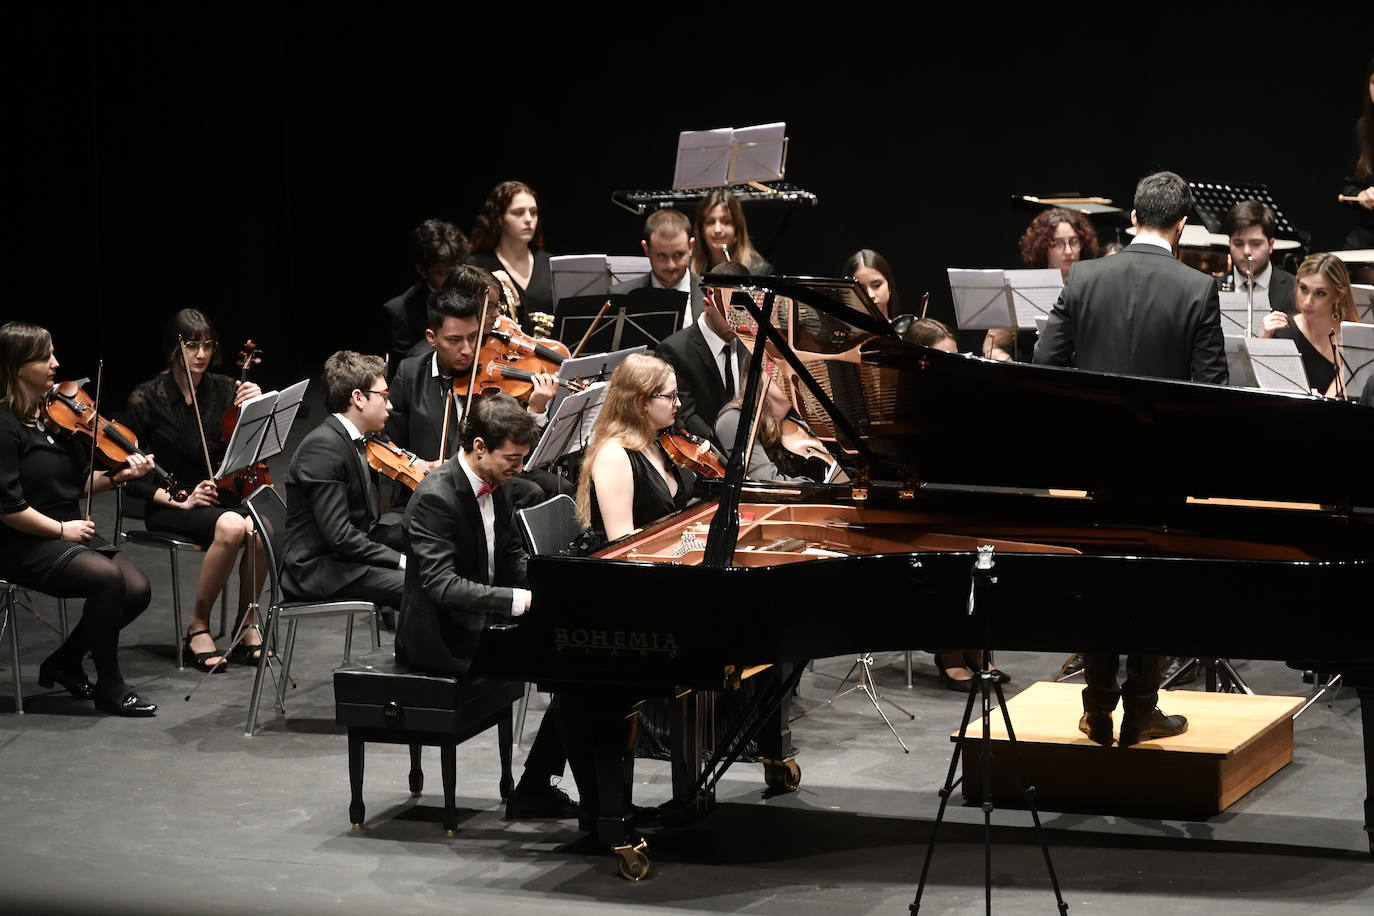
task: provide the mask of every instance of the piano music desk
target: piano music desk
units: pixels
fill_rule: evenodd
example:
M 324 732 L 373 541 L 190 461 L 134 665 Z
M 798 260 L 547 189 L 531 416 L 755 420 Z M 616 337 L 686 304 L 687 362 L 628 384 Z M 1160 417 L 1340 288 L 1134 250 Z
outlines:
M 1198 820 L 1217 815 L 1290 762 L 1293 754 L 1293 714 L 1303 702 L 1302 698 L 1174 690 L 1161 692 L 1160 706 L 1169 714 L 1184 714 L 1190 727 L 1182 736 L 1145 742 L 1129 748 L 1097 746 L 1076 728 L 1082 712 L 1081 685 L 1038 681 L 1007 701 L 1028 784 L 1034 785 L 1040 810 Z M 1016 781 L 1001 713 L 995 708 L 991 715 L 994 765 L 993 788 L 995 803 L 1001 807 L 1024 807 L 1024 798 Z M 967 804 L 979 804 L 982 788 L 980 759 L 981 725 L 975 707 L 963 750 L 963 795 Z M 1122 713 L 1119 706 L 1113 718 L 1118 732 Z

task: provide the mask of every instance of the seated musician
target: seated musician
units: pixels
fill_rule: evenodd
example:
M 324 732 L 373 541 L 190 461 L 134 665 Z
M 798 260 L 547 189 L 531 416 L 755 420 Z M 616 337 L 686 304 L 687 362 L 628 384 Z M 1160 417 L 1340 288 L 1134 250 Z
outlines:
M 509 483 L 520 469 L 536 437 L 535 419 L 510 396 L 498 392 L 476 401 L 461 435 L 461 453 L 423 478 L 405 512 L 405 525 L 410 547 L 396 647 L 397 659 L 429 673 L 467 678 L 486 624 L 524 615 L 532 606 L 526 578 L 527 555 L 516 527 Z M 565 757 L 560 731 L 557 696 L 544 716 L 516 791 L 508 800 L 508 817 L 571 816 L 577 811 L 565 793 L 550 784 L 550 777 L 562 774 Z
M 141 614 L 151 599 L 148 579 L 130 560 L 97 534 L 95 523 L 83 515 L 82 497 L 123 485 L 148 473 L 154 465 L 153 455 L 130 454 L 126 468 L 90 473 L 91 449 L 73 437 L 61 436 L 47 420 L 40 406 L 56 381 L 57 361 L 49 331 L 28 322 L 11 321 L 0 325 L 0 577 L 13 584 L 63 598 L 84 598 L 82 617 L 59 647 L 38 666 L 40 686 L 60 685 L 78 700 L 94 700 L 97 709 L 117 716 L 153 716 L 158 706 L 142 698 L 122 677 L 118 656 L 119 632 Z M 97 679 L 93 686 L 82 665 L 87 653 L 93 658 Z
M 364 451 L 365 437 L 382 429 L 390 410 L 383 358 L 341 350 L 326 359 L 323 376 L 325 405 L 331 414 L 302 440 L 292 459 L 285 486 L 288 515 L 281 584 L 288 597 L 307 599 L 357 598 L 395 609 L 400 606 L 405 564 L 403 532 L 396 526 L 379 526 L 376 490 Z
M 593 429 L 591 441 L 586 451 L 576 497 L 579 520 L 601 538 L 615 540 L 687 505 L 694 486 L 696 476 L 672 462 L 657 441 L 660 433 L 674 425 L 680 402 L 676 376 L 671 365 L 657 357 L 633 353 L 615 370 Z
M 531 187 L 520 181 L 503 181 L 491 190 L 478 213 L 471 234 L 471 264 L 486 269 L 513 286 L 514 301 L 510 305 L 517 310 L 512 316 L 527 331 L 533 331 L 532 316 L 537 313 L 552 314 L 554 309 L 551 262 L 543 241 L 544 231 L 537 196 Z
M 701 316 L 703 295 L 699 275 L 689 269 L 696 244 L 691 224 L 685 215 L 675 209 L 660 209 L 650 214 L 643 225 L 641 244 L 645 255 L 650 261 L 650 273 L 644 277 L 619 283 L 611 287 L 610 294 L 626 294 L 637 288 L 653 288 L 677 290 L 688 294 L 681 327 L 685 328 Z
M 1341 321 L 1359 321 L 1347 270 L 1340 258 L 1330 253 L 1315 253 L 1306 258 L 1299 267 L 1296 278 L 1296 313 L 1291 315 L 1276 309 L 1265 316 L 1258 336 L 1268 338 L 1282 338 L 1294 340 L 1301 356 L 1309 387 L 1316 393 L 1329 397 L 1337 397 L 1340 381 L 1332 347 L 1332 334 L 1337 347 L 1341 344 Z
M 1295 311 L 1295 276 L 1273 264 L 1271 258 L 1274 248 L 1277 222 L 1273 211 L 1258 201 L 1246 200 L 1231 207 L 1223 217 L 1223 230 L 1229 238 L 1232 273 L 1230 286 L 1238 292 L 1248 293 L 1253 282 L 1256 310 L 1272 309 L 1292 315 Z
M 842 276 L 852 277 L 860 282 L 868 296 L 883 314 L 892 319 L 901 313 L 891 267 L 885 258 L 879 253 L 870 249 L 859 249 L 847 259 L 842 269 Z
M 455 386 L 467 390 L 482 329 L 481 324 L 487 292 L 485 282 L 477 294 L 465 285 L 452 285 L 431 297 L 426 338 L 434 349 L 403 360 L 391 384 L 392 412 L 386 423 L 386 432 L 394 443 L 419 455 L 423 469 L 432 470 L 457 452 L 459 430 L 468 399 L 466 394 L 445 397 Z M 547 423 L 546 408 L 557 389 L 556 376 L 541 373 L 534 377 L 528 409 L 537 427 Z M 520 490 L 516 505 L 530 505 L 544 497 L 540 488 L 519 478 L 514 485 Z M 409 497 L 409 490 L 404 490 L 401 499 Z
M 952 330 L 942 322 L 932 318 L 916 318 L 903 333 L 903 339 L 910 343 L 926 346 L 948 352 L 958 352 L 957 340 Z
M 160 465 L 185 486 L 199 480 L 186 500 L 178 502 L 153 477 L 144 478 L 130 487 L 129 494 L 147 500 L 143 519 L 147 530 L 192 541 L 205 548 L 191 616 L 182 648 L 200 671 L 223 671 L 228 659 L 218 651 L 209 629 L 211 609 L 238 563 L 239 581 L 236 632 L 242 633 L 234 644 L 234 660 L 254 664 L 259 660 L 262 638 L 254 623 L 254 611 L 267 574 L 266 554 L 258 541 L 254 558 L 245 549 L 252 523 L 236 492 L 219 488 L 211 478 L 228 445 L 222 434 L 221 419 L 228 409 L 262 393 L 257 385 L 211 371 L 220 359 L 214 324 L 197 309 L 184 309 L 174 314 L 164 329 L 163 344 L 168 363 L 158 375 L 136 387 L 129 396 L 125 416 L 143 448 L 158 455 Z
M 671 365 L 676 375 L 681 404 L 677 423 L 690 432 L 719 446 L 714 421 L 724 404 L 736 398 L 741 391 L 741 377 L 747 365 L 748 352 L 738 340 L 738 335 L 728 319 L 725 304 L 727 291 L 711 288 L 704 297 L 701 318 L 661 341 L 655 351 L 656 355 Z M 719 265 L 715 272 L 744 275 L 744 268 L 734 262 Z
M 711 190 L 698 206 L 694 227 L 697 244 L 693 252 L 691 270 L 698 275 L 712 273 L 723 263 L 736 263 L 744 266 L 749 274 L 762 276 L 773 273 L 773 266 L 753 247 L 743 210 L 738 198 L 727 188 Z
M 1039 269 L 1052 268 L 1060 271 L 1065 282 L 1074 264 L 1084 259 L 1096 258 L 1099 253 L 1099 241 L 1090 219 L 1080 211 L 1056 207 L 1041 212 L 1030 222 L 1017 243 L 1025 267 Z M 985 335 L 982 354 L 987 358 L 1003 361 L 1013 361 L 1019 345 L 1028 345 L 1027 353 L 1033 351 L 1033 341 L 1020 336 L 1015 328 L 992 328 Z
M 822 483 L 847 479 L 835 460 L 798 414 L 777 380 L 765 385 L 765 403 L 759 416 L 759 425 L 747 465 L 746 476 L 754 480 L 782 482 L 804 482 Z M 727 455 L 733 452 L 740 421 L 742 399 L 737 397 L 721 409 L 715 424 L 717 437 Z
M 388 361 L 392 374 L 416 344 L 424 340 L 427 323 L 427 307 L 430 296 L 446 286 L 452 273 L 468 257 L 468 242 L 460 230 L 452 224 L 438 219 L 427 219 L 413 231 L 414 267 L 420 279 L 404 292 L 382 304 L 388 342 Z

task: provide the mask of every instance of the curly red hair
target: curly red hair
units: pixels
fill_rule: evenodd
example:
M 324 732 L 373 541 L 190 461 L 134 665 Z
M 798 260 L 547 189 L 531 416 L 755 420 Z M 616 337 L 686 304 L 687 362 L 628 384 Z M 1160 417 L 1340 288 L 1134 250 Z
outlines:
M 1089 219 L 1081 212 L 1060 208 L 1050 208 L 1037 215 L 1030 223 L 1019 241 L 1019 248 L 1024 264 L 1032 268 L 1044 268 L 1048 266 L 1048 254 L 1055 231 L 1062 222 L 1070 224 L 1081 241 L 1081 260 L 1098 257 L 1099 241 Z

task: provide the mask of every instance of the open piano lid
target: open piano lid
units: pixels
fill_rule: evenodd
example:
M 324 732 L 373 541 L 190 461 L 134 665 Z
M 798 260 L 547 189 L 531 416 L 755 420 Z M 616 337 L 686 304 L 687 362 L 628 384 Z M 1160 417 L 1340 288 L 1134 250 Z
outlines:
M 760 292 L 795 378 L 803 416 L 823 438 L 834 438 L 851 451 L 872 480 L 964 486 L 1081 490 L 1116 503 L 1161 504 L 1194 497 L 1316 503 L 1341 509 L 1374 506 L 1374 476 L 1367 472 L 1374 446 L 1374 410 L 1352 403 L 1317 397 L 993 361 L 904 343 L 854 279 L 706 276 L 704 284 Z M 835 420 L 802 373 L 838 407 Z M 760 320 L 765 312 L 751 302 L 750 312 Z

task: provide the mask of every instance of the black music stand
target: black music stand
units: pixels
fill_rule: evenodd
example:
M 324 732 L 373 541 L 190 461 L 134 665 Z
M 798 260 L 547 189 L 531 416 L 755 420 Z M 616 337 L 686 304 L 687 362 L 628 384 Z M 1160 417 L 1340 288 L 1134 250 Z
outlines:
M 1188 181 L 1194 197 L 1195 210 L 1209 232 L 1224 235 L 1223 219 L 1227 211 L 1236 204 L 1246 200 L 1255 200 L 1269 207 L 1275 213 L 1277 235 L 1281 237 L 1302 240 L 1302 236 L 1276 204 L 1266 184 L 1258 184 Z
M 1016 780 L 1022 788 L 1061 916 L 1067 913 L 1069 907 L 1063 898 L 1049 852 L 1035 799 L 1036 788 L 1026 783 L 1018 745 L 998 672 L 992 668 L 992 648 L 991 625 L 988 615 L 979 615 L 976 601 L 979 590 L 996 584 L 994 546 L 978 546 L 972 570 L 967 615 L 979 621 L 983 635 L 982 668 L 974 674 L 978 687 L 969 693 L 945 782 L 939 793 L 941 799 L 914 900 L 909 906 L 909 912 L 915 916 L 919 911 L 941 825 L 951 796 L 964 777 L 956 776 L 965 738 L 973 715 L 975 697 L 981 700 L 982 735 L 980 745 L 982 809 L 984 820 L 985 908 L 988 915 L 992 913 L 991 817 L 993 810 L 993 766 L 1003 766 L 993 759 L 990 726 L 993 695 L 1001 711 Z
M 580 348 L 582 352 L 611 352 L 643 345 L 653 350 L 660 341 L 680 329 L 687 304 L 686 294 L 680 291 L 646 287 L 632 290 L 626 294 L 568 297 L 559 301 L 555 314 L 554 336 L 571 348 Z M 592 332 L 583 344 L 589 328 Z

